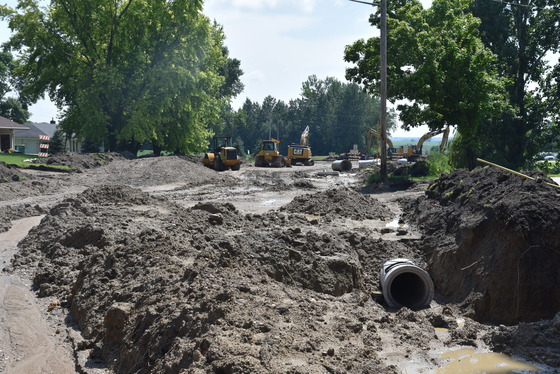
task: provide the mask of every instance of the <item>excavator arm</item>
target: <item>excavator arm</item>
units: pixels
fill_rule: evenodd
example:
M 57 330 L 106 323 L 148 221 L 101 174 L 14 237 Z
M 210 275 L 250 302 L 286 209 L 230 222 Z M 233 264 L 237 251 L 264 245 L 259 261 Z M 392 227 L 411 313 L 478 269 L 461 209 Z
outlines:
M 370 128 L 367 133 L 366 136 L 366 152 L 370 152 L 372 137 L 375 136 L 378 140 L 380 137 L 380 133 L 374 129 Z M 387 137 L 386 140 L 387 146 L 392 149 L 394 146 L 391 140 Z
M 448 139 L 450 131 L 450 126 L 447 126 L 447 127 L 444 131 L 440 145 L 440 153 L 444 153 L 443 152 L 447 144 Z
M 306 127 L 302 134 L 301 133 L 300 141 L 300 145 L 309 146 L 309 126 L 306 126 Z
M 443 132 L 441 131 L 443 130 L 435 130 L 437 131 L 432 131 L 425 134 L 420 138 L 416 146 L 416 150 L 415 150 L 417 154 L 422 154 L 422 147 L 424 142 L 429 139 Z

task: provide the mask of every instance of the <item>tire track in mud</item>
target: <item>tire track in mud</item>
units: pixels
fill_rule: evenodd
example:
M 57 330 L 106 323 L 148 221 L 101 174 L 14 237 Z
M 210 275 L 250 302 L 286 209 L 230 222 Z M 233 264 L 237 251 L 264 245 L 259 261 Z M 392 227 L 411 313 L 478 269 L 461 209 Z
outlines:
M 31 228 L 38 225 L 43 216 L 35 216 L 14 221 L 11 229 L 7 232 L 0 234 L 0 269 L 2 273 L 0 279 L 0 372 L 15 374 L 75 373 L 76 371 L 71 352 L 62 345 L 54 330 L 45 318 L 46 308 L 39 304 L 27 281 L 18 275 L 12 274 L 7 274 L 3 272 L 16 251 L 17 245 L 27 234 Z

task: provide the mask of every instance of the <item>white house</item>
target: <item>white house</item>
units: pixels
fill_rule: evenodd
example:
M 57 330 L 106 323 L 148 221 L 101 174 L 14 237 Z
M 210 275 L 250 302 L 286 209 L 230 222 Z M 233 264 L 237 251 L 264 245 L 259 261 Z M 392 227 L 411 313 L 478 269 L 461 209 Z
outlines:
M 7 152 L 11 150 L 15 150 L 15 142 L 14 131 L 18 130 L 23 131 L 29 128 L 6 118 L 0 116 L 0 152 Z
M 39 124 L 29 123 L 25 125 L 29 128 L 26 130 L 14 130 L 15 144 L 15 149 L 20 152 L 31 155 L 35 155 L 46 156 L 48 153 L 48 145 L 49 141 L 56 129 L 56 124 L 52 125 L 52 129 L 48 128 L 39 129 Z
M 16 149 L 20 150 L 26 154 L 45 156 L 48 151 L 48 145 L 50 140 L 58 129 L 58 126 L 54 120 L 49 123 L 27 123 L 28 130 L 15 130 L 14 132 Z M 65 152 L 78 153 L 81 151 L 81 143 L 74 138 L 65 138 Z

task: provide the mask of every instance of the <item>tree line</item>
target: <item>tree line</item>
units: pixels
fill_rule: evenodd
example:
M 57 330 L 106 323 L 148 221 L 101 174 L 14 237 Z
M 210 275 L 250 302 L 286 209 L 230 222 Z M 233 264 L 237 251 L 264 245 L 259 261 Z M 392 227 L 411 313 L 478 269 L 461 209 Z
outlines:
M 242 92 L 240 61 L 229 56 L 222 28 L 202 13 L 203 0 L 51 0 L 45 8 L 36 0 L 20 0 L 16 10 L 0 4 L 0 18 L 7 20 L 14 33 L 0 56 L 0 114 L 20 122 L 28 117 L 28 105 L 47 94 L 63 112 L 60 124 L 66 133 L 91 142 L 102 142 L 111 150 L 127 150 L 134 152 L 148 143 L 156 154 L 165 151 L 191 154 L 206 151 L 213 135 L 232 135 L 245 151 L 255 152 L 261 139 L 278 136 L 282 146 L 298 142 L 302 130 L 309 125 L 314 153 L 347 152 L 354 144 L 363 147 L 367 130 L 378 123 L 379 37 L 356 41 L 345 48 L 344 59 L 353 65 L 345 71 L 349 83 L 312 76 L 302 84 L 301 96 L 286 103 L 269 96 L 259 103 L 247 99 L 239 110 L 231 109 L 231 100 Z M 396 104 L 399 118 L 405 128 L 428 125 L 432 131 L 455 125 L 458 131 L 453 150 L 457 166 L 475 167 L 475 157 L 482 157 L 517 169 L 544 147 L 559 147 L 560 63 L 549 58 L 560 52 L 560 0 L 522 0 L 515 2 L 483 0 L 434 0 L 430 8 L 424 9 L 418 0 L 395 0 L 388 3 L 388 98 Z M 374 12 L 369 19 L 373 27 L 379 27 L 379 14 Z M 5 98 L 8 91 L 18 92 L 18 99 Z
M 235 141 L 245 153 L 258 153 L 261 140 L 272 138 L 279 140 L 280 150 L 285 153 L 289 144 L 299 144 L 301 135 L 307 125 L 310 129 L 309 139 L 313 154 L 326 155 L 330 152 L 339 153 L 349 152 L 356 143 L 362 152 L 365 148 L 367 130 L 378 127 L 379 119 L 379 99 L 368 94 L 358 85 L 353 83 L 344 83 L 331 76 L 321 80 L 312 74 L 302 85 L 301 96 L 286 103 L 269 96 L 260 103 L 247 99 L 234 115 L 237 121 L 232 121 L 222 130 L 228 134 L 234 134 Z M 390 121 L 390 128 L 395 126 L 394 121 Z

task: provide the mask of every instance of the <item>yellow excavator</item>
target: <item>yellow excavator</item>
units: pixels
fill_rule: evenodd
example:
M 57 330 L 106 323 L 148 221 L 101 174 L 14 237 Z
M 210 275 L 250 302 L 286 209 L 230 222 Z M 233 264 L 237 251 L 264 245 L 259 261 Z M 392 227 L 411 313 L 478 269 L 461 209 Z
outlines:
M 300 163 L 306 166 L 310 166 L 314 165 L 314 161 L 312 159 L 311 149 L 309 145 L 309 126 L 306 126 L 300 137 L 300 144 L 296 145 L 293 144 L 288 146 L 288 153 L 287 157 L 291 165 L 295 165 Z
M 261 148 L 255 159 L 255 167 L 278 167 L 291 166 L 290 160 L 281 155 L 278 149 L 278 145 L 280 141 L 273 138 L 269 140 L 262 140 L 261 144 Z
M 241 162 L 238 156 L 236 148 L 232 146 L 232 141 L 231 136 L 216 136 L 213 138 L 214 142 L 214 151 L 206 153 L 205 154 L 202 160 L 202 164 L 217 171 L 221 171 L 229 169 L 236 171 L 240 170 Z
M 449 126 L 444 130 L 438 130 L 429 132 L 423 135 L 415 146 L 400 146 L 392 156 L 400 158 L 405 158 L 412 162 L 416 161 L 422 157 L 422 151 L 423 143 L 427 140 L 439 134 L 444 133 L 440 147 L 440 151 L 443 149 L 442 144 L 444 148 L 450 131 Z
M 379 150 L 380 142 L 380 138 L 381 134 L 377 130 L 370 128 L 366 134 L 366 150 L 365 152 L 367 157 L 371 156 L 371 152 L 372 138 L 375 137 L 376 139 L 376 156 L 379 156 L 380 152 Z M 394 146 L 391 140 L 387 136 L 386 140 L 387 146 L 387 155 L 389 158 L 398 150 Z

